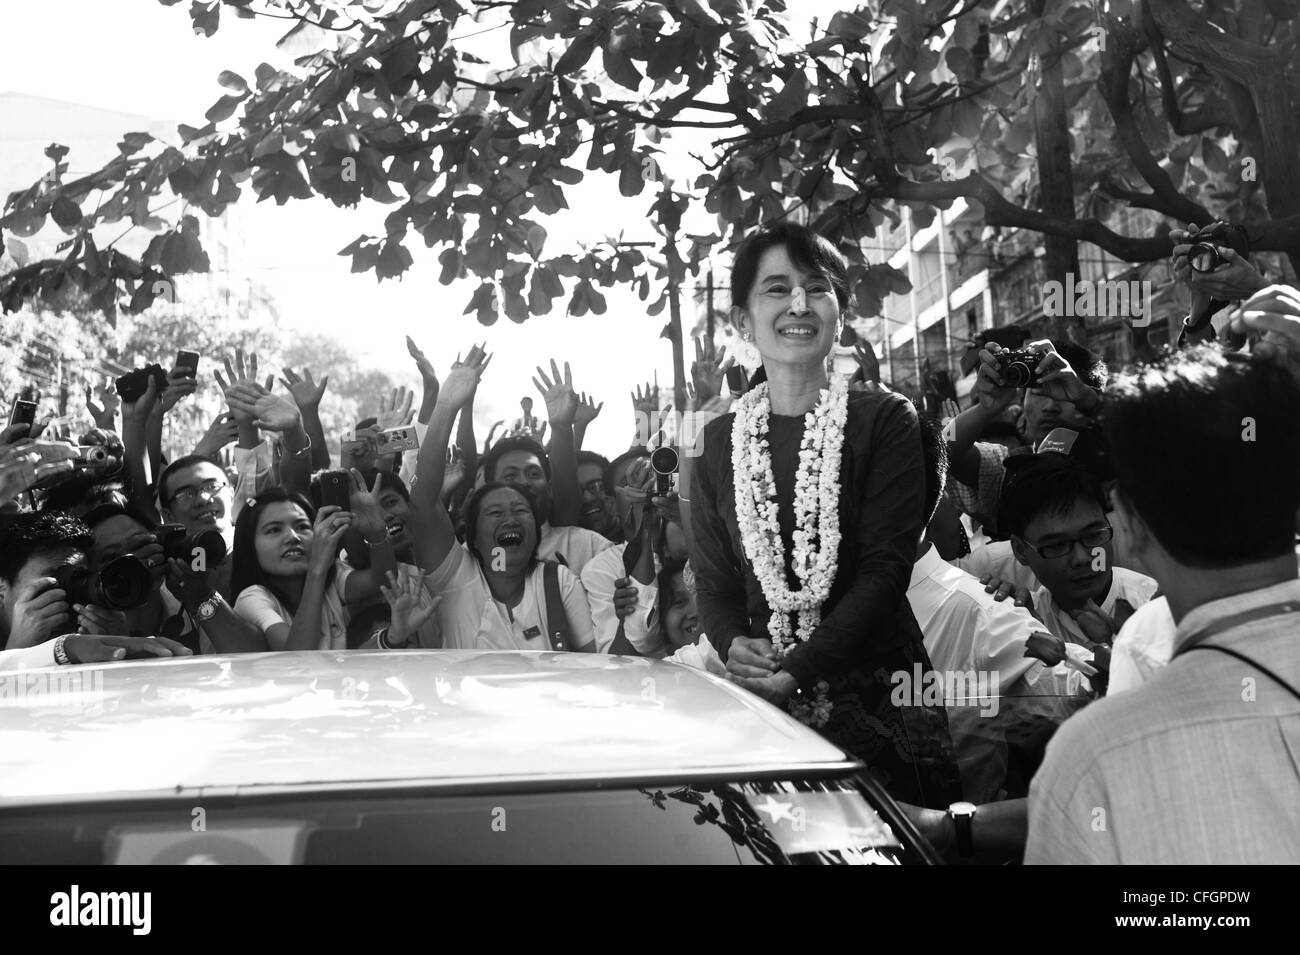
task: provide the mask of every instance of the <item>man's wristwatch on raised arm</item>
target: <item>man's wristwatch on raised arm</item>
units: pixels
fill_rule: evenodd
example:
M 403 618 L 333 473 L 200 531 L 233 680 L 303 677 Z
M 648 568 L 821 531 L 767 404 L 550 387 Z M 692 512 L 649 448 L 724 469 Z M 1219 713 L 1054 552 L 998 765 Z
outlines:
M 972 832 L 972 823 L 978 807 L 972 803 L 964 801 L 951 803 L 947 810 L 949 817 L 953 820 L 956 833 L 956 839 L 958 854 L 961 858 L 970 858 L 974 856 Z

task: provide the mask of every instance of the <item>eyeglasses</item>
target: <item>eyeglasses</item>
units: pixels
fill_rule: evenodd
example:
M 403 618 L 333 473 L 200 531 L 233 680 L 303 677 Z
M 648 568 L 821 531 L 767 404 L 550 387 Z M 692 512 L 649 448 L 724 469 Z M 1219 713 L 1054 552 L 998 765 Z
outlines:
M 585 493 L 590 493 L 598 497 L 603 495 L 604 491 L 604 487 L 603 480 L 597 479 L 580 485 L 580 490 Z
M 1044 559 L 1058 559 L 1065 556 L 1071 552 L 1075 543 L 1081 543 L 1089 549 L 1101 546 L 1113 539 L 1113 529 L 1109 524 L 1102 528 L 1088 532 L 1077 538 L 1061 540 L 1056 540 L 1041 546 L 1025 541 L 1023 542 Z
M 229 486 L 226 481 L 218 479 L 209 479 L 196 487 L 190 486 L 180 488 L 170 497 L 170 502 L 178 502 L 186 506 L 192 505 L 201 494 L 210 499 L 215 497 L 224 489 Z

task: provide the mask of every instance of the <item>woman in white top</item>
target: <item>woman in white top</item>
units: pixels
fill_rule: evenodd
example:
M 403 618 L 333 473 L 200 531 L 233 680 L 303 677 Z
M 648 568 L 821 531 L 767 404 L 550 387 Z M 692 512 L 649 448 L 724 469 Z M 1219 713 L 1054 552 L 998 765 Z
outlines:
M 235 613 L 254 624 L 264 635 L 271 650 L 347 649 L 348 604 L 377 595 L 396 563 L 382 515 L 373 493 L 366 491 L 355 470 L 349 512 L 330 505 L 317 512 L 303 495 L 276 487 L 263 492 L 239 513 L 234 535 L 232 588 L 237 594 Z M 367 570 L 353 570 L 337 558 L 339 545 L 345 531 L 355 523 L 370 548 L 371 564 Z
M 553 634 L 566 628 L 568 635 L 563 648 L 594 652 L 595 637 L 586 595 L 577 579 L 562 565 L 553 570 L 565 621 L 550 619 L 545 583 L 547 565 L 537 559 L 540 527 L 535 500 L 523 489 L 492 482 L 478 489 L 466 505 L 466 544 L 458 543 L 449 515 L 440 498 L 448 446 L 457 413 L 471 401 L 488 358 L 476 345 L 463 362 L 457 362 L 442 384 L 424 442 L 419 451 L 417 476 L 410 489 L 417 563 L 428 570 L 427 585 L 442 597 L 438 612 L 445 649 L 554 649 Z

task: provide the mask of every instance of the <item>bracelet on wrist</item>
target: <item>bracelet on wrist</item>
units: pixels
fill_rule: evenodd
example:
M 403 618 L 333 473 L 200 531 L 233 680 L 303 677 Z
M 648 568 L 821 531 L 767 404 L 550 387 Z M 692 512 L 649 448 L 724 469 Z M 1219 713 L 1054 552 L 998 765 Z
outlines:
M 70 665 L 72 661 L 66 650 L 65 643 L 66 645 L 67 635 L 61 635 L 55 639 L 52 649 L 55 661 L 57 665 Z

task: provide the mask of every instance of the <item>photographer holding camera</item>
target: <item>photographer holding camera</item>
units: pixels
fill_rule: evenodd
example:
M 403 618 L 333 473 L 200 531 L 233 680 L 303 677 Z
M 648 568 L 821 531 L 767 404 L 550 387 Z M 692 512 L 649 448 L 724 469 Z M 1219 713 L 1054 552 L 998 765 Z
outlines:
M 67 664 L 117 660 L 133 657 L 189 656 L 190 650 L 170 640 L 72 632 L 78 622 L 74 615 L 78 600 L 76 581 L 88 578 L 87 554 L 94 546 L 94 538 L 86 525 L 73 516 L 49 510 L 6 518 L 0 528 L 5 547 L 0 548 L 0 671 Z M 82 620 L 83 632 L 88 621 Z
M 1173 276 L 1191 289 L 1192 302 L 1178 339 L 1179 347 L 1215 339 L 1229 321 L 1222 311 L 1232 302 L 1247 299 L 1270 284 L 1249 262 L 1249 236 L 1243 228 L 1217 219 L 1202 228 L 1190 223 L 1188 230 L 1171 230 L 1170 239 L 1175 243 L 1172 253 Z

